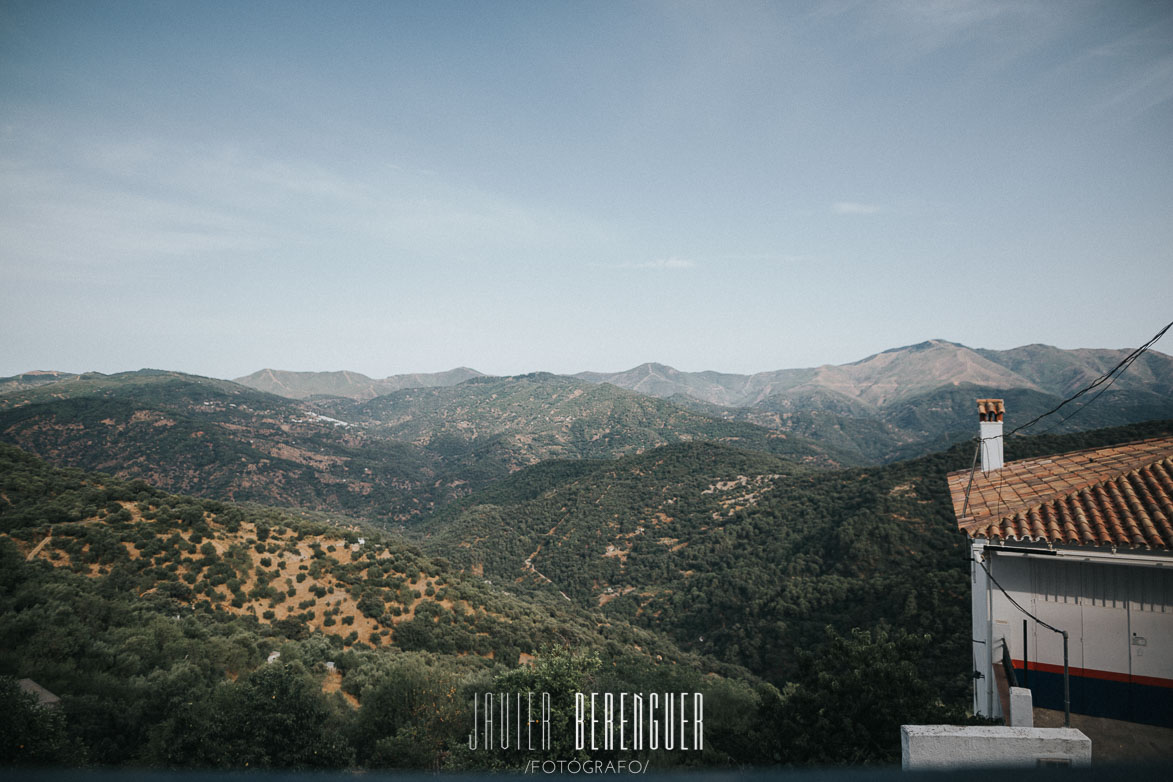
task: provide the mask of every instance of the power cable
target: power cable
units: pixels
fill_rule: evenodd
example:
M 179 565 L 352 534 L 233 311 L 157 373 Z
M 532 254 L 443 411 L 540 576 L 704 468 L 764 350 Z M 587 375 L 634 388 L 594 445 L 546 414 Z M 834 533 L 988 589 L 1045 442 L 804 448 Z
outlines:
M 980 438 L 975 452 L 966 489 L 962 512 L 960 518 L 965 518 L 968 507 L 969 500 L 979 456 L 982 445 Z
M 1089 407 L 1144 353 L 1148 350 L 1173 327 L 1173 322 L 1170 322 L 1145 343 L 1131 352 L 1107 373 L 1101 376 L 1084 388 L 1062 401 L 1054 407 L 1008 433 L 990 438 L 973 438 L 978 443 L 966 490 L 961 519 L 965 516 L 968 509 L 970 494 L 977 467 L 977 458 L 986 441 L 999 438 L 1006 439 L 1013 436 L 1055 413 L 1066 405 L 1102 385 L 1105 386 L 1081 407 L 1077 409 L 1044 432 L 1050 431 Z M 998 499 L 1001 504 L 1002 497 L 998 486 Z
M 1149 340 L 1129 354 L 1107 373 L 1098 378 L 1086 387 L 1061 402 L 1053 408 L 1006 434 L 1003 438 L 1008 438 L 1046 418 L 1076 399 L 1093 390 L 1105 382 L 1109 384 L 1080 409 L 1071 414 L 1068 418 L 1085 409 L 1093 402 L 1134 362 L 1173 327 L 1173 322 L 1170 322 Z
M 1070 699 L 1069 660 L 1069 632 L 1061 630 L 1045 622 L 1021 606 L 1000 584 L 993 576 L 991 572 L 984 562 L 979 559 L 971 557 L 971 561 L 977 562 L 985 572 L 990 580 L 1009 601 L 1020 611 L 1032 619 L 1038 624 L 1062 636 L 1063 642 L 1063 670 L 1065 727 L 1070 727 Z M 1003 643 L 1005 649 L 1005 637 Z M 1024 666 L 1027 664 L 1024 658 Z
M 971 558 L 971 561 L 977 562 L 987 574 L 991 581 L 1018 610 L 1025 614 L 1039 624 L 1054 632 L 1064 635 L 1066 631 L 1056 628 L 1045 622 L 1020 605 L 1000 584 L 993 576 L 991 572 L 984 562 L 979 559 Z

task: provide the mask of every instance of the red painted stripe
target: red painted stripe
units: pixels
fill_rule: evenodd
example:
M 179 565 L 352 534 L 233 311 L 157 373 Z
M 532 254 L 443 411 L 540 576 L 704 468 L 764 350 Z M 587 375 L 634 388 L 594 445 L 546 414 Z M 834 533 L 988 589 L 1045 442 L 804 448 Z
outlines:
M 1097 679 L 1125 683 L 1167 688 L 1173 688 L 1173 679 L 1155 677 L 1131 675 L 1124 673 L 1085 668 L 1069 667 L 1069 676 Z M 1028 670 L 1047 672 L 1062 675 L 1063 671 L 1062 665 L 1032 661 Z M 1023 660 L 1012 659 L 1012 665 L 1021 670 L 1023 666 Z
M 1163 678 L 1132 675 L 1131 679 L 1132 683 L 1149 686 L 1169 688 L 1173 688 L 1173 681 Z

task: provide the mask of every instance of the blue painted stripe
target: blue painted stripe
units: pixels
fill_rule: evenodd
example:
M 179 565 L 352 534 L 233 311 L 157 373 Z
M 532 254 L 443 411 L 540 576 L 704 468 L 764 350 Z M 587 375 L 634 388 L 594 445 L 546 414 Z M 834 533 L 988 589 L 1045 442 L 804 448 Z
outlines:
M 1087 677 L 1070 676 L 1071 711 L 1075 713 L 1173 728 L 1173 688 L 1149 686 Z M 1063 711 L 1063 674 L 1031 669 L 1029 673 L 1029 683 L 1034 706 Z M 1015 669 L 1020 685 L 1023 680 L 1023 670 Z

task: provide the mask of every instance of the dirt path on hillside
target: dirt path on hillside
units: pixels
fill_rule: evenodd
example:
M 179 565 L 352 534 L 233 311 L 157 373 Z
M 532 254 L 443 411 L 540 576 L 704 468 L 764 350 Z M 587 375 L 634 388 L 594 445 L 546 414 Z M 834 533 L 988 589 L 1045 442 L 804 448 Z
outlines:
M 51 541 L 51 535 L 48 535 L 39 543 L 34 547 L 26 557 L 26 561 L 32 562 L 44 547 Z

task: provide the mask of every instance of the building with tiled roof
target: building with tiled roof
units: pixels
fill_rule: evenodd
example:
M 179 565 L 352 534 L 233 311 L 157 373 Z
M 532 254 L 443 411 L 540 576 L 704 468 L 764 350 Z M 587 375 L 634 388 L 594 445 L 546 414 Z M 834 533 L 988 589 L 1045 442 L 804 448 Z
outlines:
M 1173 550 L 1173 437 L 1162 437 L 1111 447 L 1078 451 L 1055 456 L 1011 462 L 998 470 L 974 473 L 971 485 L 969 471 L 960 471 L 947 476 L 959 528 L 972 538 L 1115 548 Z
M 1173 726 L 1173 436 L 1038 458 L 1003 462 L 1002 400 L 979 400 L 981 469 L 955 472 L 947 477 L 959 529 L 970 539 L 975 677 L 975 713 L 1002 717 L 993 671 L 1006 650 L 1020 682 L 1029 685 L 1036 705 L 1063 709 L 1063 631 L 1067 631 L 1070 705 L 1072 712 Z

